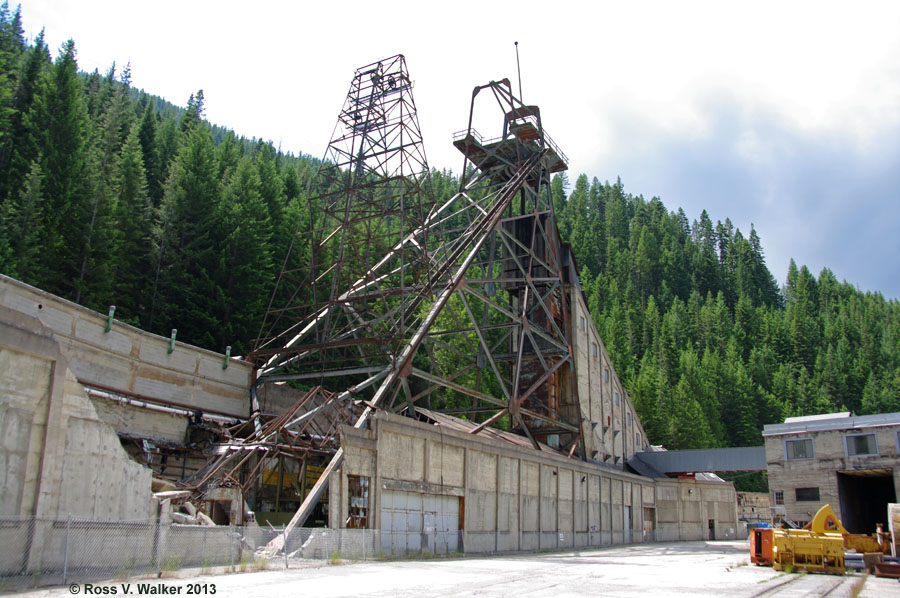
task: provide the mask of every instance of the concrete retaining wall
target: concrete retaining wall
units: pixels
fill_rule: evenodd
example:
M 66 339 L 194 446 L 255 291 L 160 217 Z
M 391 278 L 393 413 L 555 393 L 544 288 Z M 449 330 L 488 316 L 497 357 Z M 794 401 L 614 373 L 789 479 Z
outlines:
M 93 405 L 69 368 L 67 358 L 62 352 L 51 330 L 36 319 L 0 306 L 0 455 L 0 467 L 5 474 L 0 480 L 0 517 L 35 517 L 51 519 L 63 519 L 70 515 L 77 518 L 130 520 L 144 519 L 151 515 L 151 470 L 129 459 L 114 430 L 99 418 Z
M 252 368 L 249 363 L 233 358 L 227 361 L 228 368 L 222 369 L 227 359 L 222 355 L 176 341 L 173 352 L 169 353 L 169 339 L 149 333 L 114 319 L 111 330 L 105 332 L 108 317 L 0 274 L 0 306 L 38 319 L 52 331 L 63 352 L 68 358 L 69 367 L 77 379 L 85 385 L 111 389 L 123 393 L 169 404 L 178 404 L 188 409 L 245 418 L 249 415 L 249 389 Z

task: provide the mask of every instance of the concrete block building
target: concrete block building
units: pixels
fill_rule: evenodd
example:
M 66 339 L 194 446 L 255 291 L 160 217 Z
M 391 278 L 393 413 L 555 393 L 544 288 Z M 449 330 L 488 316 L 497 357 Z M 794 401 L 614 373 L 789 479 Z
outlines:
M 895 503 L 900 482 L 900 413 L 854 416 L 847 412 L 803 417 L 789 418 L 782 424 L 766 425 L 763 432 L 770 488 L 774 513 L 797 523 L 807 523 L 823 504 L 830 504 L 847 529 L 855 533 L 873 533 L 877 522 L 886 524 L 886 511 L 888 503 Z
M 361 527 L 380 530 L 380 549 L 388 553 L 481 553 L 572 548 L 650 541 L 729 539 L 738 537 L 735 495 L 732 484 L 697 479 L 647 478 L 616 467 L 570 459 L 553 451 L 536 451 L 515 434 L 497 431 L 489 435 L 468 433 L 474 424 L 422 409 L 423 422 L 379 410 L 369 429 L 361 430 L 346 426 L 341 433 L 345 457 L 342 467 L 331 475 L 329 498 L 330 528 Z

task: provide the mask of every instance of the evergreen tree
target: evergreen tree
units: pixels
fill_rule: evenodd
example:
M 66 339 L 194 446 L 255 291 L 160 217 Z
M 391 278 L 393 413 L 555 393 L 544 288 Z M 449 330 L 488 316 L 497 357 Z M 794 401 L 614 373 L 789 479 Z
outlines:
M 243 353 L 251 347 L 250 343 L 256 334 L 270 295 L 273 280 L 270 242 L 271 234 L 270 219 L 266 205 L 260 194 L 260 180 L 248 158 L 242 158 L 223 192 L 221 223 L 225 235 L 221 248 L 217 274 L 219 334 L 217 340 L 221 351 L 227 345 L 232 345 L 236 352 Z
M 31 171 L 33 161 L 41 156 L 39 142 L 31 132 L 35 126 L 39 126 L 38 118 L 31 113 L 35 108 L 35 95 L 40 92 L 51 63 L 50 55 L 44 41 L 43 29 L 32 46 L 21 59 L 23 65 L 18 75 L 12 100 L 12 113 L 10 117 L 8 133 L 0 144 L 0 171 L 8 175 L 0 178 L 0 202 L 8 196 L 16 197 L 24 181 Z
M 174 328 L 178 330 L 178 339 L 205 347 L 215 347 L 216 318 L 210 309 L 210 299 L 218 297 L 215 281 L 218 258 L 216 249 L 220 233 L 219 189 L 214 149 L 210 128 L 204 123 L 198 123 L 187 131 L 184 142 L 174 162 L 163 200 L 160 251 L 157 262 L 157 280 L 148 324 L 161 332 Z
M 205 114 L 205 102 L 202 88 L 195 94 L 192 93 L 188 101 L 186 112 L 182 118 L 180 128 L 181 132 L 188 132 L 203 121 Z
M 147 182 L 147 192 L 154 206 L 158 207 L 161 201 L 163 185 L 157 143 L 157 116 L 154 110 L 154 103 L 151 99 L 145 107 L 140 122 L 138 135 L 142 154 L 142 161 Z
M 45 207 L 41 188 L 42 174 L 39 163 L 35 161 L 18 198 L 9 198 L 0 209 L 0 270 L 10 276 L 16 277 L 26 282 L 34 282 L 38 278 L 39 258 L 41 250 L 40 235 Z
M 11 123 L 14 115 L 13 100 L 16 83 L 14 73 L 15 68 L 21 48 L 15 43 L 12 20 L 9 14 L 8 5 L 5 0 L 0 6 L 0 149 L 0 164 L 2 164 L 2 154 L 8 153 L 11 146 Z M 4 196 L 0 195 L 0 204 Z
M 26 124 L 29 141 L 36 148 L 32 155 L 40 156 L 44 182 L 43 187 L 48 206 L 44 213 L 41 245 L 45 248 L 42 252 L 41 279 L 37 281 L 42 288 L 71 299 L 75 300 L 83 289 L 78 286 L 87 239 L 85 234 L 90 217 L 89 176 L 86 170 L 87 155 L 86 146 L 89 124 L 83 99 L 81 83 L 78 77 L 74 42 L 70 40 L 64 44 L 48 78 L 35 98 L 35 108 L 28 114 Z
M 153 234 L 155 227 L 155 213 L 149 197 L 142 159 L 142 150 L 139 125 L 135 124 L 124 145 L 118 164 L 115 217 L 118 224 L 120 241 L 115 253 L 114 278 L 114 293 L 118 318 L 143 326 L 149 323 L 144 321 L 149 310 L 151 298 L 147 281 L 148 273 L 153 273 L 155 249 Z

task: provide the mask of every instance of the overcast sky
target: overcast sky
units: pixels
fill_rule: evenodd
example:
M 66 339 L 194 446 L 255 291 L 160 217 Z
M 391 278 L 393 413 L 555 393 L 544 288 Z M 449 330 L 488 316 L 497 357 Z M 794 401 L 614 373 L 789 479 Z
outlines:
M 431 166 L 459 171 L 462 158 L 451 145 L 452 133 L 465 127 L 472 87 L 506 77 L 516 82 L 515 41 L 519 41 L 524 101 L 540 105 L 545 127 L 570 159 L 570 181 L 581 173 L 613 182 L 620 176 L 628 192 L 660 198 L 672 212 L 681 207 L 693 221 L 705 207 L 714 221 L 728 218 L 748 236 L 751 222 L 760 234 L 769 267 L 782 284 L 791 258 L 818 274 L 824 266 L 857 287 L 900 299 L 900 2 L 513 2 L 355 2 L 282 2 L 83 0 L 23 0 L 25 34 L 35 36 L 42 27 L 53 54 L 68 37 L 75 39 L 80 69 L 106 71 L 111 63 L 131 63 L 133 85 L 182 106 L 194 90 L 204 89 L 208 119 L 248 137 L 270 139 L 286 151 L 323 156 L 355 68 L 398 53 L 405 54 Z

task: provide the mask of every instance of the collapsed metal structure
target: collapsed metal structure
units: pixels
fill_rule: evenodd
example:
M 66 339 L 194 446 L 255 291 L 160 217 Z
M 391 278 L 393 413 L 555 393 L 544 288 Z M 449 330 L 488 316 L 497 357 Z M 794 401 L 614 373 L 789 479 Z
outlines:
M 526 436 L 535 448 L 545 445 L 585 458 L 576 385 L 572 379 L 571 308 L 566 290 L 568 251 L 559 238 L 552 207 L 551 174 L 567 169 L 566 158 L 544 131 L 540 110 L 517 99 L 507 78 L 474 88 L 467 127 L 452 140 L 465 159 L 458 192 L 447 198 L 434 195 L 404 56 L 400 55 L 357 69 L 309 199 L 309 208 L 297 229 L 251 357 L 259 367 L 251 398 L 260 385 L 279 382 L 325 390 L 336 406 L 355 402 L 363 411 L 346 423 L 364 428 L 373 409 L 387 409 L 415 416 L 417 406 L 462 416 L 478 423 L 472 434 L 491 426 L 507 427 Z M 492 100 L 503 128 L 496 137 L 485 138 L 473 128 L 473 119 L 485 96 Z M 302 524 L 324 491 L 330 472 L 342 462 L 339 448 L 290 524 Z M 256 437 L 263 433 L 256 411 Z
M 278 467 L 274 470 L 277 480 L 276 505 L 280 497 L 284 483 L 292 485 L 298 494 L 303 495 L 307 468 L 318 457 L 331 457 L 339 447 L 338 434 L 340 425 L 359 414 L 359 410 L 352 402 L 340 401 L 335 394 L 319 387 L 314 387 L 307 392 L 291 407 L 277 417 L 255 426 L 248 422 L 242 422 L 224 431 L 227 439 L 213 447 L 211 457 L 204 467 L 179 483 L 182 488 L 190 490 L 194 496 L 201 497 L 212 487 L 239 487 L 243 496 L 250 492 L 265 473 L 267 460 L 278 461 Z M 300 463 L 299 486 L 293 476 L 284 474 L 284 458 L 293 459 Z

